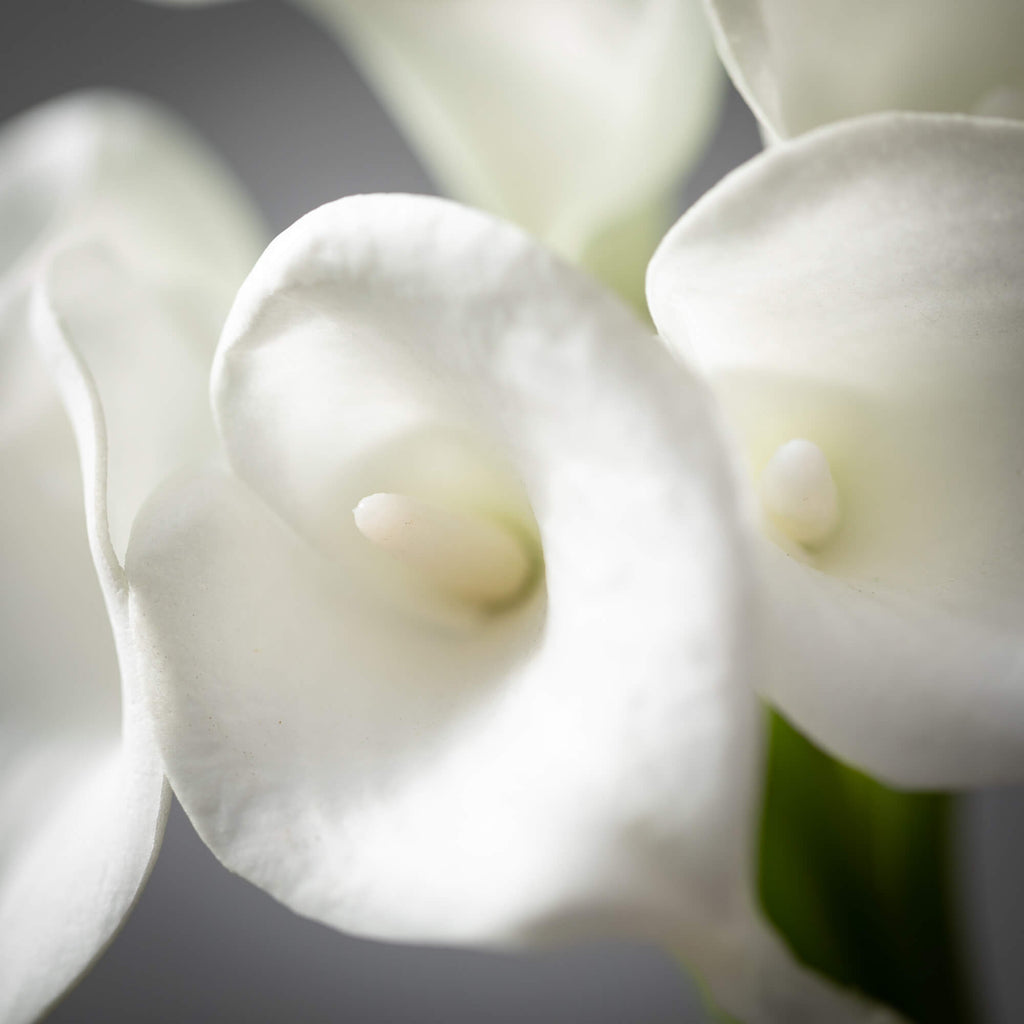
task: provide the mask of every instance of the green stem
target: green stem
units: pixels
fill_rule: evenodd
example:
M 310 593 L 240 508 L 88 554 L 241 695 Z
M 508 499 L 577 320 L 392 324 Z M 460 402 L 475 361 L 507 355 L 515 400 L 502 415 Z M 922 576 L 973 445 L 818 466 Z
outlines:
M 771 716 L 771 742 L 760 850 L 760 893 L 767 914 L 803 962 L 894 1007 L 917 1024 L 966 1024 L 974 1019 L 958 941 L 957 917 L 953 899 L 953 797 L 943 793 L 901 793 L 833 760 L 773 712 Z

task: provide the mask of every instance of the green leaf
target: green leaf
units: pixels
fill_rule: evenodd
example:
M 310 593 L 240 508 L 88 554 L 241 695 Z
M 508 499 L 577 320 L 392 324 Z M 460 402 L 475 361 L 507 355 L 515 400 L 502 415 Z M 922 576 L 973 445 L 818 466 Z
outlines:
M 769 766 L 761 833 L 759 886 L 765 911 L 801 960 L 831 977 L 892 1006 L 918 1024 L 963 1024 L 973 1019 L 960 953 L 952 894 L 954 806 L 952 797 L 942 793 L 902 793 L 832 759 L 776 714 L 772 713 Z

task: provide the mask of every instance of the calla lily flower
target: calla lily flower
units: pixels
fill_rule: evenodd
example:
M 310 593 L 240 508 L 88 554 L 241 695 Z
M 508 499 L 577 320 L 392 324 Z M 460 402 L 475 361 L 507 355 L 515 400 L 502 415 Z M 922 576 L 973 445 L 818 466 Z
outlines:
M 762 721 L 749 687 L 748 574 L 729 471 L 706 394 L 616 299 L 509 225 L 439 199 L 371 195 L 340 200 L 306 216 L 272 243 L 238 293 L 212 373 L 215 415 L 233 473 L 185 477 L 159 491 L 139 514 L 128 552 L 132 620 L 146 641 L 145 677 L 171 785 L 203 838 L 223 863 L 300 913 L 353 933 L 392 940 L 504 947 L 614 933 L 669 943 L 705 978 L 719 1003 L 748 1022 L 888 1019 L 796 965 L 756 912 L 751 880 L 762 748 Z
M 1015 0 L 872 0 L 868 3 L 843 0 L 706 0 L 720 54 L 736 86 L 755 112 L 769 141 L 787 138 L 841 119 L 882 111 L 951 112 L 1024 119 L 1024 5 Z
M 643 273 L 648 259 L 673 218 L 676 188 L 703 151 L 718 114 L 722 75 L 700 0 L 304 0 L 296 0 L 349 47 L 438 182 L 454 197 L 520 224 L 571 261 L 582 264 L 639 304 L 643 302 Z
M 1024 775 L 1024 538 L 1020 512 L 1024 498 L 1024 197 L 1024 127 L 1010 121 L 893 113 L 843 122 L 768 151 L 721 182 L 674 226 L 651 263 L 648 280 L 649 307 L 667 345 L 702 368 L 727 414 L 757 521 L 762 622 L 761 687 L 771 701 L 827 749 L 900 786 L 947 788 L 1019 779 Z
M 213 449 L 203 387 L 218 327 L 259 237 L 226 175 L 177 123 L 147 103 L 107 94 L 85 94 L 49 103 L 11 123 L 0 136 L 0 470 L 5 488 L 0 510 L 0 626 L 5 664 L 0 715 L 0 1022 L 21 1024 L 42 1014 L 98 956 L 135 902 L 158 847 L 167 808 L 167 791 L 151 730 L 142 706 L 122 558 L 137 504 L 165 473 Z

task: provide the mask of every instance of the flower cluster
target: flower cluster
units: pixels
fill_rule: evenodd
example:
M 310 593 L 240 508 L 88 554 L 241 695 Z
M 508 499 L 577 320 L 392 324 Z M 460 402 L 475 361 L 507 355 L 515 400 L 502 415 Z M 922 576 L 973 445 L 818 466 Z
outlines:
M 96 92 L 53 102 L 8 125 L 0 136 L 0 557 L 6 674 L 0 693 L 0 1024 L 35 1021 L 95 960 L 130 910 L 158 848 L 170 789 L 219 860 L 297 912 L 360 936 L 501 947 L 619 934 L 669 945 L 704 983 L 715 1005 L 744 1023 L 895 1021 L 892 1011 L 800 964 L 759 908 L 755 851 L 765 773 L 764 700 L 833 756 L 900 788 L 957 788 L 1024 778 L 1024 183 L 1023 18 L 1017 2 L 905 3 L 868 13 L 855 4 L 693 0 L 304 0 L 352 50 L 446 189 L 482 210 L 424 196 L 351 196 L 312 211 L 269 244 L 239 187 L 175 119 L 138 99 Z M 767 150 L 720 182 L 669 228 L 672 194 L 713 128 L 721 78 L 714 46 L 762 124 Z

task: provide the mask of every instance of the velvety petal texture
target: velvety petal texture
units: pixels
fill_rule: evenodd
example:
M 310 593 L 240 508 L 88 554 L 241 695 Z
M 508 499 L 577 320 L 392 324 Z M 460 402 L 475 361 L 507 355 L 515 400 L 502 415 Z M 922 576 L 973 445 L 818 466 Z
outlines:
M 234 473 L 193 477 L 158 492 L 139 515 L 128 552 L 133 618 L 148 640 L 146 675 L 171 783 L 199 832 L 224 863 L 301 913 L 359 934 L 399 940 L 506 945 L 623 932 L 676 944 L 729 1008 L 751 1021 L 864 1018 L 864 1007 L 799 970 L 757 919 L 750 881 L 761 752 L 761 722 L 749 690 L 747 573 L 728 470 L 707 395 L 616 301 L 510 226 L 438 199 L 373 195 L 345 199 L 309 214 L 272 243 L 238 294 L 213 372 L 215 409 Z M 455 609 L 430 581 L 408 579 L 357 529 L 352 511 L 366 495 L 396 495 L 478 515 L 506 528 L 536 560 L 532 582 L 502 609 Z
M 144 101 L 92 92 L 52 102 L 12 122 L 0 136 L 0 459 L 5 497 L 0 510 L 0 631 L 6 666 L 0 696 L 0 1022 L 32 1021 L 49 1007 L 103 949 L 134 902 L 156 852 L 166 810 L 166 785 L 139 691 L 124 575 L 120 564 L 134 512 L 147 492 L 176 467 L 212 457 L 214 433 L 203 397 L 216 334 L 236 283 L 254 256 L 258 231 L 227 176 L 176 122 Z
M 754 507 L 777 452 L 795 438 L 816 446 L 829 465 L 838 496 L 838 528 L 820 545 L 792 543 L 761 516 L 762 691 L 826 748 L 899 785 L 944 788 L 1020 779 L 1024 773 L 1024 542 L 1020 515 L 1024 494 L 1024 193 L 1024 127 L 1008 121 L 908 114 L 880 115 L 827 128 L 767 153 L 729 176 L 676 225 L 651 263 L 648 285 L 652 313 L 667 343 L 703 367 L 732 424 Z
M 787 138 L 824 124 L 867 113 L 898 110 L 967 113 L 1024 119 L 1024 6 L 1017 0 L 817 0 L 706 0 L 719 50 L 732 78 L 757 115 L 769 139 Z

